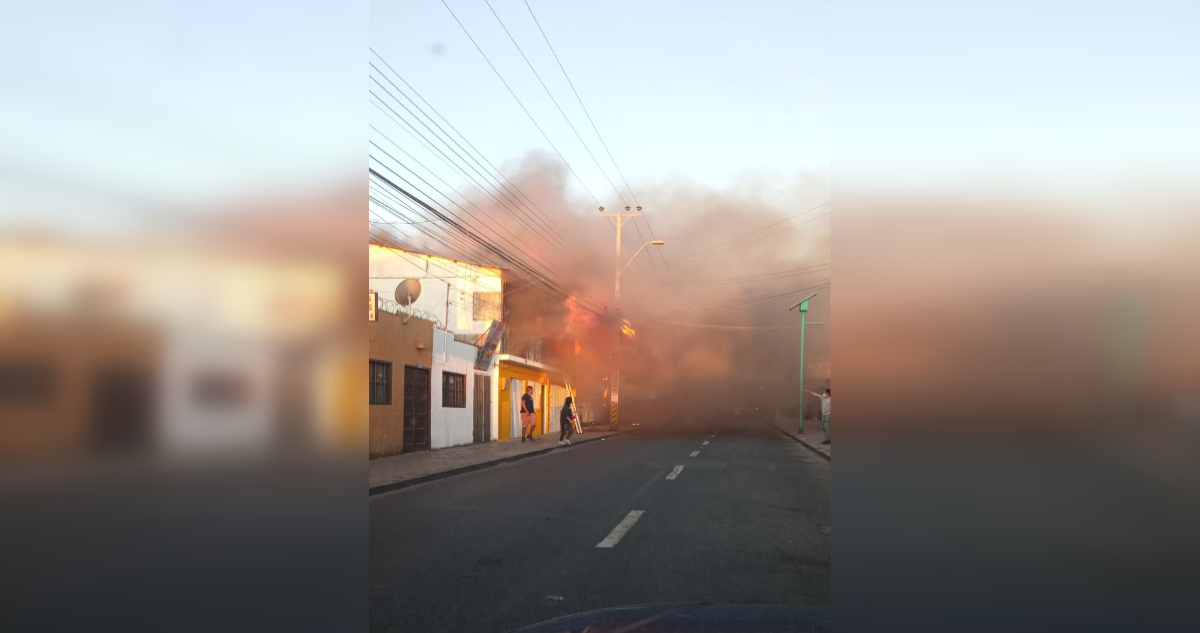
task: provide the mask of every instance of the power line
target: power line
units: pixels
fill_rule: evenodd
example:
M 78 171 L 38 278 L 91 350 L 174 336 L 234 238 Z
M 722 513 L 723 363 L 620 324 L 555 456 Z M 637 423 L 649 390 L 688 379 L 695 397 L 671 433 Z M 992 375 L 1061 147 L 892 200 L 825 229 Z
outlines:
M 594 155 L 558 102 L 537 71 L 490 3 L 490 0 L 484 0 L 495 18 L 529 67 L 549 97 L 596 165 L 620 199 L 623 205 L 629 206 L 620 191 L 608 176 L 606 172 Z
M 497 255 L 501 260 L 510 265 L 512 269 L 522 272 L 527 276 L 537 282 L 545 285 L 565 297 L 567 296 L 557 285 L 554 280 L 538 271 L 527 265 L 522 266 L 523 262 L 516 261 L 509 255 L 501 250 L 502 255 Z M 404 195 L 417 203 L 422 207 L 429 210 L 440 217 L 442 216 L 422 201 L 411 194 L 398 187 L 377 172 L 371 171 L 371 175 L 386 182 L 389 186 L 396 187 L 398 191 L 401 191 Z M 605 305 L 587 296 L 584 296 L 579 299 L 574 300 L 576 303 L 594 313 L 598 314 L 597 310 L 602 311 L 608 310 Z M 446 242 L 427 232 L 421 227 L 416 227 L 427 234 L 430 238 L 444 246 L 449 246 Z M 380 163 L 384 168 L 389 170 L 407 183 L 408 181 L 374 157 L 369 155 L 370 159 Z M 452 222 L 448 222 L 455 227 L 478 243 L 478 236 L 471 235 L 469 231 L 466 231 L 457 226 Z M 458 256 L 464 259 L 471 259 L 477 257 L 478 255 L 467 254 Z M 487 243 L 481 244 L 489 250 L 495 251 L 499 247 L 494 247 Z M 460 253 L 472 253 L 469 246 L 465 249 L 459 247 Z M 420 213 L 415 211 L 407 204 L 402 205 L 422 217 Z M 458 237 L 456 242 L 461 242 L 462 238 Z M 590 306 L 583 301 L 591 302 Z M 447 269 L 442 268 L 448 272 L 452 272 Z
M 714 324 L 704 324 L 688 322 L 670 321 L 655 319 L 639 319 L 645 321 L 656 323 L 673 325 L 723 329 L 752 330 L 800 330 L 799 326 L 738 326 Z
M 829 204 L 827 202 L 807 210 L 741 236 L 701 250 L 693 253 L 675 262 L 676 263 L 683 263 L 696 258 L 712 250 L 741 240 L 754 234 L 791 220 Z M 820 218 L 827 216 L 831 212 L 826 212 L 803 222 L 749 241 L 710 255 L 722 254 L 761 240 L 798 227 Z
M 770 301 L 798 294 L 807 291 L 828 286 L 830 284 L 827 279 L 824 283 L 813 286 L 783 293 L 740 302 L 706 307 L 694 309 L 689 311 L 693 313 L 738 307 Z M 682 312 L 685 310 L 668 310 L 666 314 Z
M 456 170 L 458 174 L 475 186 L 478 191 L 486 197 L 491 199 L 498 207 L 503 208 L 509 211 L 517 221 L 531 230 L 534 230 L 533 227 L 516 216 L 511 208 L 508 207 L 497 198 L 489 192 L 485 190 L 485 186 L 471 176 L 452 159 L 447 155 L 423 134 L 409 123 L 397 112 L 390 106 L 385 103 L 381 104 L 397 116 L 393 117 L 387 112 L 383 113 L 397 123 L 402 123 L 409 128 L 404 130 L 420 142 L 423 141 L 426 145 L 427 148 L 432 149 L 440 160 L 449 167 Z M 372 91 L 369 90 L 369 95 L 376 100 L 371 103 L 382 110 L 380 107 L 381 98 Z M 385 135 L 377 128 L 370 124 L 371 128 L 389 140 L 394 145 L 398 148 L 401 147 Z M 553 244 L 561 250 L 567 246 L 559 240 L 557 244 Z M 421 166 L 432 174 L 435 173 L 424 165 Z M 447 183 L 439 177 L 439 180 L 446 184 L 447 187 L 453 188 Z M 413 157 L 401 148 L 400 149 L 411 158 Z M 381 87 L 386 93 L 388 91 L 381 86 Z M 388 94 L 395 100 L 395 96 Z M 407 110 L 407 108 L 401 104 L 400 105 Z M 440 142 L 443 139 L 437 138 Z M 395 118 L 399 116 L 399 120 Z M 425 129 L 429 129 L 427 125 Z M 417 159 L 413 158 L 414 162 Z M 412 115 L 411 111 L 408 112 Z M 433 134 L 431 129 L 430 132 Z
M 520 192 L 523 197 L 539 212 L 553 230 L 550 232 L 552 236 L 551 240 L 557 241 L 558 244 L 562 245 L 562 247 L 566 247 L 565 243 L 558 236 L 559 233 L 563 233 L 562 229 L 558 227 L 557 223 L 555 222 L 531 200 L 527 195 L 522 192 L 513 184 L 489 161 L 487 159 L 472 143 L 459 131 L 439 112 L 422 96 L 421 96 L 419 92 L 414 88 L 397 72 L 395 70 L 379 53 L 371 49 L 371 52 L 382 61 L 386 67 L 403 83 L 427 105 L 430 109 L 432 111 L 440 117 L 447 125 L 449 127 L 457 133 L 463 140 L 469 146 L 486 162 L 497 173 L 499 173 L 504 180 L 510 184 L 512 184 L 513 188 Z M 570 164 L 561 153 L 549 138 L 529 112 L 524 105 L 520 100 L 515 94 L 511 88 L 499 73 L 495 66 L 491 64 L 490 60 L 470 35 L 454 13 L 447 5 L 446 7 L 451 14 L 459 24 L 468 37 L 476 47 L 477 49 L 500 79 L 510 93 L 530 118 L 531 120 L 541 133 L 546 140 L 551 146 L 562 160 L 564 163 L 575 177 L 585 189 L 597 204 L 599 204 L 595 197 L 583 182 Z M 440 130 L 449 138 L 453 139 L 449 134 L 445 132 L 437 122 L 420 108 L 414 101 L 389 79 L 385 76 L 384 78 L 387 79 L 390 84 L 407 99 L 430 120 Z M 413 129 L 413 131 L 406 130 L 412 136 L 414 131 L 423 138 L 425 136 L 418 131 L 406 122 L 404 124 Z M 388 93 L 398 104 L 399 102 L 392 93 L 380 84 L 381 89 Z M 391 107 L 384 104 L 384 105 L 401 119 L 405 118 L 397 112 Z M 635 222 L 634 226 L 638 233 L 640 238 L 644 242 L 644 238 L 641 234 L 640 229 Z M 473 180 L 464 172 L 460 169 L 459 172 L 463 177 L 469 180 Z M 644 271 L 643 263 L 639 260 L 637 263 L 637 268 Z M 651 253 L 651 261 L 654 266 L 656 273 L 657 271 L 657 266 L 653 259 L 653 255 Z M 462 151 L 469 155 L 471 154 L 464 149 L 459 144 L 459 148 L 464 150 Z M 372 64 L 371 65 L 373 69 L 374 67 L 376 71 L 380 70 Z M 437 153 L 442 154 L 444 157 L 444 152 L 437 150 Z M 449 160 L 447 156 L 442 162 L 446 162 Z M 399 105 L 403 106 L 407 112 L 408 108 L 402 104 Z M 437 138 L 444 143 L 446 142 L 439 137 Z M 376 99 L 380 99 L 377 95 L 373 95 Z M 426 143 L 430 143 L 426 138 Z M 457 141 L 454 141 L 456 145 L 458 145 Z M 408 114 L 412 115 L 411 110 Z M 378 81 L 374 82 L 379 85 Z M 377 109 L 380 106 L 376 105 Z M 653 234 L 652 235 L 652 239 L 654 239 Z M 662 256 L 660 252 L 660 259 Z M 444 0 L 442 4 L 445 4 Z M 389 114 L 389 118 L 392 118 Z M 423 126 L 424 124 L 423 120 L 422 122 Z M 472 155 L 472 161 L 474 158 Z M 618 190 L 618 195 L 620 195 L 619 192 Z M 576 132 L 577 136 L 579 134 Z M 498 205 L 500 203 L 497 201 Z M 428 129 L 428 126 L 425 127 Z M 387 114 L 385 111 L 385 115 Z M 569 118 L 568 121 L 569 124 Z M 586 143 L 585 146 L 586 149 Z M 685 300 L 686 303 L 686 297 Z
M 401 102 L 385 87 L 373 77 L 371 79 L 400 106 L 414 118 L 428 131 L 443 144 L 462 161 L 466 162 L 462 155 L 452 148 L 447 141 L 443 139 L 435 132 L 419 117 L 414 113 L 405 105 Z M 517 211 L 502 202 L 489 191 L 485 191 L 485 188 L 493 189 L 502 196 L 506 195 L 489 183 L 486 187 L 476 179 L 467 174 L 465 170 L 461 170 L 460 173 L 463 177 L 475 184 L 476 187 L 481 193 L 490 198 L 500 207 L 506 210 L 516 218 Z M 455 140 L 430 117 L 422 111 L 423 114 L 433 122 L 436 127 L 448 138 L 452 141 L 478 165 L 478 161 L 459 145 Z M 419 110 L 421 110 L 419 106 L 393 82 L 385 75 L 384 79 L 388 81 L 392 86 L 394 88 Z M 405 124 L 414 131 L 431 146 L 434 144 L 423 134 L 418 131 L 409 123 L 405 120 Z M 445 162 L 449 165 L 454 162 L 453 160 L 438 148 L 433 148 L 445 158 Z M 486 177 L 477 169 L 468 163 L 467 166 L 479 176 L 485 180 L 487 180 L 490 175 Z M 383 105 L 398 117 L 403 118 L 399 113 L 385 103 Z M 382 72 L 372 63 L 368 64 L 378 72 Z M 377 95 L 370 91 L 368 92 L 377 99 L 381 101 Z M 559 243 L 564 249 L 566 245 L 559 240 Z M 492 181 L 496 179 L 491 176 Z M 478 166 L 482 169 L 482 164 Z M 509 198 L 510 202 L 514 201 L 510 198 Z M 454 165 L 458 166 L 456 162 Z
M 370 224 L 385 225 L 395 226 L 396 225 L 412 225 L 433 222 L 428 220 L 421 220 L 423 221 L 409 222 L 381 222 L 369 221 Z
M 525 5 L 543 37 L 547 45 L 568 82 L 579 103 L 606 152 L 637 205 L 641 206 L 640 202 L 624 176 L 588 111 L 556 52 L 527 0 L 525 0 Z
M 525 4 L 533 20 L 537 26 L 553 56 L 572 90 L 572 91 L 585 114 L 589 122 L 601 143 L 606 153 L 634 200 L 635 204 L 641 207 L 641 202 L 637 199 L 636 194 L 632 189 L 623 173 L 599 131 L 598 128 L 585 105 L 574 84 L 557 54 L 542 26 L 533 11 L 527 0 L 525 0 Z M 657 240 L 648 218 L 643 211 L 642 217 L 641 218 L 643 223 L 645 223 L 651 236 L 651 240 Z M 670 265 L 663 254 L 659 251 L 658 256 L 664 263 L 667 269 L 669 276 L 674 280 L 673 272 L 670 267 Z M 659 271 L 652 252 L 649 257 L 657 275 Z M 642 237 L 636 219 L 634 220 L 634 226 L 643 242 L 645 242 L 644 237 Z M 687 301 L 686 296 L 684 296 L 685 304 Z M 558 105 L 556 101 L 555 103 L 556 107 Z M 575 135 L 579 136 L 577 131 Z M 611 179 L 609 184 L 612 185 Z M 522 51 L 522 55 L 524 58 L 524 54 Z M 543 86 L 545 89 L 545 85 L 543 82 Z M 595 162 L 595 158 L 593 155 L 593 159 Z M 492 13 L 495 13 L 494 8 Z M 538 81 L 541 81 L 540 76 Z M 588 154 L 591 154 L 590 149 Z M 510 33 L 510 40 L 512 37 Z M 612 186 L 616 189 L 615 185 Z M 597 166 L 599 167 L 598 161 Z M 622 201 L 624 202 L 623 196 Z
M 543 211 L 514 183 L 506 176 L 481 152 L 451 123 L 435 108 L 401 75 L 377 52 L 370 48 L 371 52 L 390 70 L 394 76 L 398 79 L 423 102 L 427 108 L 435 114 L 453 131 L 461 138 L 463 142 L 475 152 L 483 162 L 487 164 L 495 174 L 499 174 L 500 178 L 508 185 L 503 185 L 510 193 L 519 194 L 525 201 L 521 204 L 528 209 L 530 205 L 540 213 L 545 220 L 552 225 L 554 224 L 547 214 Z M 511 189 L 507 188 L 511 185 Z M 429 117 L 432 122 L 432 117 Z
M 481 213 L 486 219 L 487 213 L 472 201 L 449 185 L 445 180 L 441 178 L 434 172 L 406 151 L 402 147 L 381 131 L 371 125 L 370 127 L 378 133 L 398 150 L 406 155 L 418 165 L 424 169 L 448 188 L 454 191 L 465 201 Z M 543 260 L 545 266 L 549 266 L 550 262 L 545 257 L 541 257 L 534 249 L 519 236 L 518 232 L 514 232 L 506 227 L 501 223 L 495 223 L 497 227 L 503 227 L 507 233 L 526 248 L 531 255 L 538 256 Z M 534 227 L 521 223 L 529 230 L 534 231 Z M 440 193 L 448 200 L 451 199 L 447 196 L 439 190 L 436 190 Z M 561 248 L 557 249 L 565 255 L 566 251 Z M 423 179 L 421 180 L 431 187 L 433 186 Z M 461 209 L 463 208 L 454 201 L 453 203 Z M 394 159 L 389 153 L 389 157 Z M 469 213 L 464 208 L 464 212 Z M 471 214 L 473 219 L 475 215 Z M 510 243 L 510 246 L 516 246 Z
M 687 284 L 695 284 L 699 285 L 731 283 L 762 281 L 766 281 L 822 272 L 814 269 L 830 267 L 829 262 L 808 267 L 789 271 L 782 271 L 773 273 L 735 278 L 729 278 L 710 280 L 698 280 L 671 282 L 662 282 L 682 285 Z
M 460 210 L 469 215 L 471 215 L 469 212 L 456 202 L 452 200 L 449 196 L 439 190 L 427 181 L 422 178 L 414 172 L 402 162 L 398 160 L 393 156 L 385 150 L 372 141 L 370 143 L 382 152 L 391 159 L 396 162 L 402 166 L 424 183 L 424 184 L 440 194 L 441 196 L 449 201 L 460 209 Z M 379 133 L 386 139 L 398 148 L 402 152 L 411 157 L 411 155 L 409 155 L 393 141 L 377 129 L 372 126 L 372 129 L 375 129 Z M 531 247 L 518 237 L 516 237 L 517 241 L 518 241 L 525 245 L 529 249 L 531 253 L 536 255 L 536 251 L 533 251 Z M 512 243 L 507 241 L 501 235 L 500 238 L 506 242 L 510 246 L 516 248 Z M 542 265 L 550 270 L 548 262 Z M 378 158 L 371 158 L 378 162 Z M 468 200 L 469 204 L 475 205 Z M 428 170 L 427 166 L 425 169 Z M 476 206 L 477 210 L 479 208 Z M 424 167 L 424 165 L 421 166 Z M 435 176 L 436 178 L 436 173 Z M 481 211 L 482 214 L 482 210 Z
M 484 240 L 464 226 L 442 213 L 437 211 L 420 199 L 393 182 L 385 176 L 371 168 L 370 173 L 396 191 L 408 198 L 475 242 L 482 248 L 492 253 L 515 268 L 524 272 L 534 279 L 538 280 L 564 297 L 569 297 L 551 280 L 521 261 L 506 253 L 498 247 Z M 404 181 L 412 186 L 408 181 L 374 157 L 370 157 Z M 576 303 L 598 315 L 598 311 L 577 300 Z M 601 303 L 589 298 L 603 310 L 608 309 Z M 370 143 L 378 148 L 374 142 Z
M 509 85 L 471 35 L 446 2 L 442 0 L 442 4 L 444 5 L 466 35 L 509 92 L 545 139 L 575 177 L 597 206 L 600 206 L 599 200 L 595 196 L 551 140 Z

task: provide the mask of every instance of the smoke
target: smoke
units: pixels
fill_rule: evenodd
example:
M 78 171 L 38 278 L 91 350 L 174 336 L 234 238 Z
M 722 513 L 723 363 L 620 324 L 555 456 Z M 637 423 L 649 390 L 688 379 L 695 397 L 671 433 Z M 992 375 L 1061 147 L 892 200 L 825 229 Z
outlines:
M 541 343 L 542 361 L 565 371 L 581 390 L 580 402 L 595 407 L 598 419 L 606 419 L 613 366 L 619 361 L 621 423 L 666 428 L 714 411 L 796 415 L 799 409 L 800 315 L 787 309 L 816 290 L 807 320 L 828 323 L 830 270 L 828 185 L 820 175 L 802 174 L 787 179 L 749 176 L 726 190 L 683 179 L 634 185 L 644 216 L 627 222 L 622 230 L 622 265 L 620 305 L 613 305 L 615 230 L 590 198 L 573 195 L 569 172 L 555 158 L 536 151 L 501 168 L 529 202 L 502 206 L 481 195 L 471 199 L 497 228 L 486 233 L 493 236 L 519 235 L 529 247 L 520 250 L 524 261 L 549 263 L 545 271 L 562 291 L 549 290 L 479 247 L 450 256 L 479 258 L 510 270 L 506 302 L 509 350 L 517 355 Z M 830 346 L 827 325 L 813 325 L 806 332 L 806 386 L 814 390 L 828 386 Z M 606 215 L 624 207 L 619 200 L 605 206 Z M 649 245 L 631 259 L 650 240 L 663 240 L 664 246 Z M 619 334 L 625 320 L 634 335 Z

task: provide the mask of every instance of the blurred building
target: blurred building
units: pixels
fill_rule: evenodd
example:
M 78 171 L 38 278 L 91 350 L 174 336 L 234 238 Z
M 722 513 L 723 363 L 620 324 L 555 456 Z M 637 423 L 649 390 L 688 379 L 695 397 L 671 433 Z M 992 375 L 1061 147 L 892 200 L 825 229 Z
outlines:
M 0 246 L 0 404 L 0 451 L 10 454 L 80 453 L 103 449 L 156 449 L 170 452 L 259 450 L 287 445 L 308 445 L 332 442 L 346 430 L 336 428 L 338 401 L 333 377 L 341 360 L 327 336 L 336 324 L 341 287 L 337 272 L 319 262 L 269 260 L 168 247 L 108 247 L 51 241 L 23 242 Z

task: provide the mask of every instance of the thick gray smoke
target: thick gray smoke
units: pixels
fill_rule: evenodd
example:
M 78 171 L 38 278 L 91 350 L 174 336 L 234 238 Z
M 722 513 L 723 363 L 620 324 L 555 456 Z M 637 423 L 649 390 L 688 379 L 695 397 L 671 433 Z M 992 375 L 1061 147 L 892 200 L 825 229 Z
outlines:
M 623 265 L 646 241 L 665 240 L 664 247 L 648 246 L 623 273 L 619 315 L 613 309 L 615 232 L 609 219 L 602 218 L 592 199 L 569 195 L 570 173 L 552 157 L 536 152 L 501 168 L 533 203 L 530 208 L 509 204 L 519 215 L 478 194 L 471 201 L 488 216 L 476 225 L 517 245 L 527 261 L 546 262 L 565 294 L 580 299 L 572 302 L 534 285 L 517 270 L 508 284 L 509 347 L 517 353 L 542 338 L 544 361 L 568 371 L 582 391 L 581 401 L 604 413 L 614 355 L 620 353 L 622 422 L 661 427 L 717 412 L 732 413 L 735 407 L 749 413 L 796 415 L 800 404 L 799 374 L 800 330 L 751 328 L 797 328 L 801 316 L 788 308 L 816 290 L 821 293 L 810 303 L 809 321 L 829 322 L 829 214 L 827 182 L 817 175 L 747 179 L 725 190 L 682 179 L 634 185 L 646 217 L 627 223 L 623 231 Z M 806 387 L 815 390 L 829 385 L 829 325 L 809 326 L 806 344 Z M 602 200 L 614 199 L 605 213 L 623 206 L 611 191 Z M 633 335 L 619 334 L 625 319 Z M 493 260 L 481 249 L 468 255 Z M 718 325 L 722 328 L 681 324 Z

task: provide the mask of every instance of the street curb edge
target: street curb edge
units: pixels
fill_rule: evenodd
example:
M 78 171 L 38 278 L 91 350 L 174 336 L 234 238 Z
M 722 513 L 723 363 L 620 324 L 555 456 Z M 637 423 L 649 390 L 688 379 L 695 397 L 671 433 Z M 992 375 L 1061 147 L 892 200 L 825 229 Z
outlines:
M 562 445 L 553 445 L 543 449 L 528 452 L 439 472 L 371 487 L 367 490 L 370 497 L 417 485 L 434 481 L 503 464 L 522 460 L 526 458 L 545 454 L 556 450 L 570 448 Z M 615 436 L 633 432 L 632 430 L 623 430 L 599 437 L 588 438 L 581 441 L 573 442 L 572 446 L 577 446 Z
M 773 428 L 796 442 L 801 444 L 826 460 L 831 462 L 831 456 L 802 438 L 799 438 L 774 424 L 764 423 L 767 426 Z

